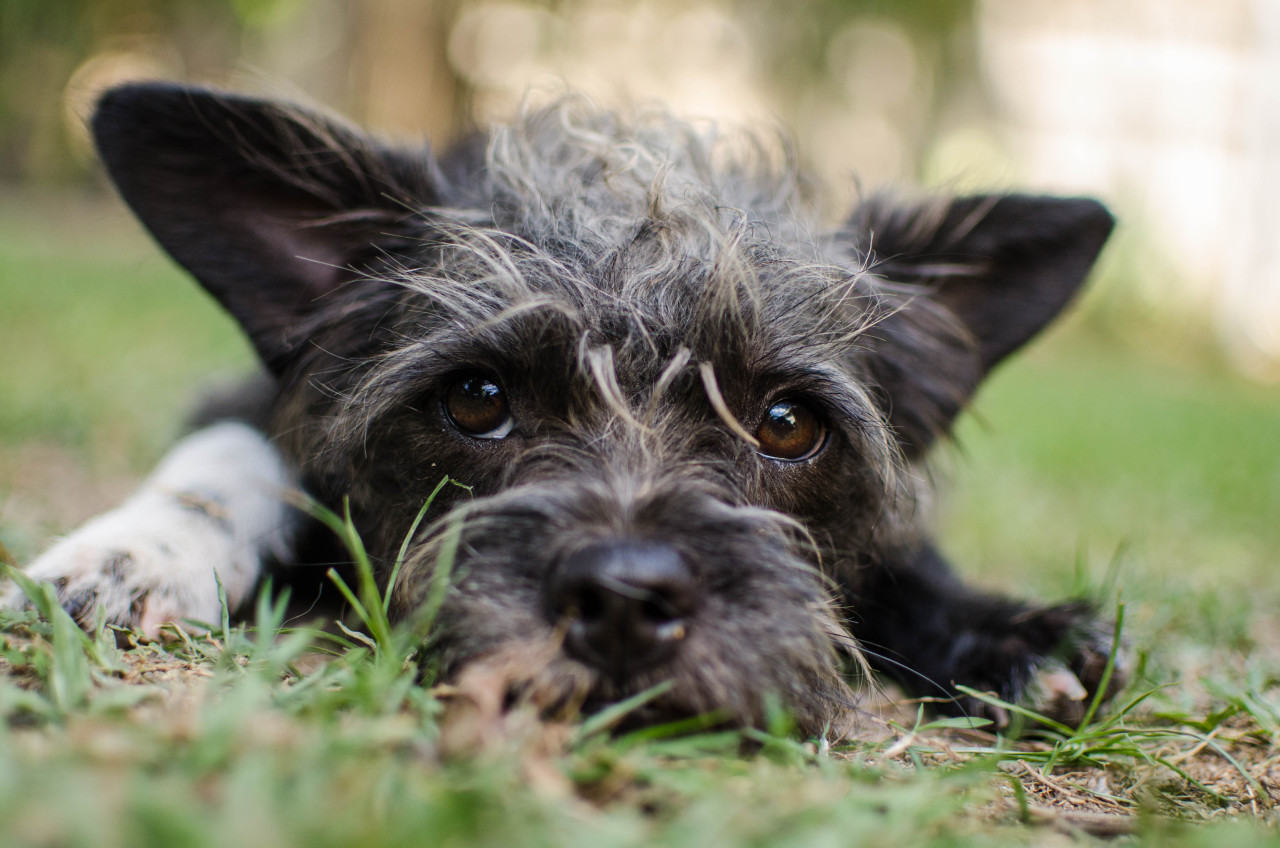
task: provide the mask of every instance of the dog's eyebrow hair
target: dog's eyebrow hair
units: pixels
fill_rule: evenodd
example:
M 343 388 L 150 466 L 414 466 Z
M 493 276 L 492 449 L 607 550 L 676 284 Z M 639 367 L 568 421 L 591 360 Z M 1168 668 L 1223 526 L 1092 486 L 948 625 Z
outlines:
M 687 365 L 692 355 L 690 349 L 682 345 L 676 351 L 655 382 L 651 391 L 649 404 L 651 408 L 656 406 L 671 385 Z
M 729 409 L 719 389 L 711 363 L 704 361 L 699 364 L 699 370 L 703 385 L 709 400 L 713 408 L 728 427 L 733 432 L 756 449 L 760 449 L 760 443 L 751 433 L 746 430 Z
M 588 348 L 589 336 L 585 334 L 580 337 L 579 355 L 593 379 L 606 406 L 624 421 L 639 424 L 627 403 L 618 381 L 612 346 L 606 345 Z

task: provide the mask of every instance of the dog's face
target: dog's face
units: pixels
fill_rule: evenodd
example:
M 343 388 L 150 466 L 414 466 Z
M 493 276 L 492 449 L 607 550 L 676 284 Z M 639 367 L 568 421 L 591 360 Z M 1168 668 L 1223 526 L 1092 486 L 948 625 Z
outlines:
M 280 386 L 273 431 L 314 495 L 333 503 L 347 496 L 368 548 L 385 562 L 393 559 L 416 514 L 444 474 L 471 488 L 446 487 L 433 504 L 435 523 L 415 541 L 396 595 L 403 616 L 417 608 L 443 551 L 458 539 L 453 585 L 439 616 L 441 655 L 448 673 L 495 663 L 546 700 L 604 702 L 675 681 L 650 707 L 652 718 L 716 712 L 737 723 L 758 723 L 772 698 L 788 706 L 809 733 L 844 722 L 855 698 L 845 678 L 858 653 L 843 622 L 856 612 L 859 572 L 887 547 L 911 542 L 912 465 L 949 426 L 986 371 L 1050 320 L 1077 289 L 1111 228 L 1110 216 L 1093 201 L 1006 196 L 908 204 L 868 201 L 840 229 L 824 234 L 805 213 L 788 168 L 771 165 L 767 149 L 712 141 L 666 117 L 626 123 L 570 98 L 436 159 L 427 152 L 388 149 L 335 122 L 264 101 L 156 85 L 121 88 L 104 97 L 94 124 L 100 151 L 121 192 L 159 241 L 240 321 Z

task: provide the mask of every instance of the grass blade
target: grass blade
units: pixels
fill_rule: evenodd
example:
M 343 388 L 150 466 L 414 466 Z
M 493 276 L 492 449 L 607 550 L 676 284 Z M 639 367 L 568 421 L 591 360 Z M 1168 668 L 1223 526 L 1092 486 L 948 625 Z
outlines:
M 428 640 L 451 584 L 458 546 L 460 542 L 462 523 L 460 518 L 455 517 L 448 525 L 441 539 L 441 549 L 431 576 L 426 598 L 414 620 L 412 630 L 414 643 L 420 644 Z
M 1101 678 L 1088 708 L 1080 724 L 1082 728 L 1089 726 L 1101 705 L 1104 699 L 1114 672 L 1121 643 L 1121 636 L 1123 629 L 1125 609 L 1125 604 L 1118 601 L 1116 619 L 1113 631 L 1113 642 Z
M 349 498 L 343 498 L 343 516 L 338 515 L 314 499 L 300 492 L 294 492 L 287 496 L 288 500 L 323 523 L 337 536 L 351 556 L 357 575 L 357 591 L 353 593 L 331 568 L 328 575 L 349 602 L 382 651 L 391 651 L 393 647 L 393 635 L 385 604 L 379 591 L 372 563 L 352 519 Z
M 955 688 L 960 692 L 984 703 L 1002 708 L 1010 712 L 1023 716 L 1054 730 L 1066 737 L 1071 737 L 1076 732 L 1070 727 L 1040 714 L 1031 709 L 1008 702 L 990 693 L 982 692 L 958 683 Z
M 580 727 L 576 736 L 577 740 L 581 741 L 606 730 L 634 711 L 660 697 L 674 687 L 674 681 L 668 680 L 616 703 L 587 718 Z
M 367 624 L 369 617 L 367 612 L 361 602 L 336 570 L 332 568 L 327 572 L 327 576 L 330 580 L 337 588 L 351 606 L 359 618 Z
M 432 505 L 436 497 L 446 484 L 452 481 L 446 474 L 439 482 L 428 496 L 404 537 L 386 587 L 383 599 L 384 606 L 389 607 L 391 598 L 406 557 L 409 546 L 426 514 Z

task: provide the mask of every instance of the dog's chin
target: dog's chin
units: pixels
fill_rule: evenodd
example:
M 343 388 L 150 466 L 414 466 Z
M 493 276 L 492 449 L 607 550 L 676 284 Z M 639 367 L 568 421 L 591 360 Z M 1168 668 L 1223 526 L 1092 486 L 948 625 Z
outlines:
M 565 654 L 557 640 L 549 638 L 505 645 L 455 665 L 449 672 L 444 689 L 455 712 L 460 709 L 482 716 L 481 724 L 498 728 L 505 716 L 517 713 L 534 714 L 544 721 L 561 722 L 600 712 L 634 698 L 635 706 L 616 716 L 609 726 L 615 732 L 672 724 L 672 732 L 765 727 L 775 715 L 787 715 L 801 735 L 840 739 L 853 731 L 856 696 L 835 666 L 805 669 L 772 688 L 748 685 L 744 676 L 738 686 L 726 686 L 724 680 L 711 679 L 675 662 L 644 669 L 621 679 L 599 672 Z

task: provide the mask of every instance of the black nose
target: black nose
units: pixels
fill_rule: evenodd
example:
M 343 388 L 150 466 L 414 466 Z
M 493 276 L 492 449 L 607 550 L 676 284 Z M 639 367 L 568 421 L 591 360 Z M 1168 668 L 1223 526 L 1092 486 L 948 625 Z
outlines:
M 618 678 L 671 658 L 686 635 L 697 606 L 697 587 L 690 569 L 676 551 L 662 544 L 629 540 L 601 542 L 567 556 L 554 573 L 547 589 L 553 618 L 566 626 L 565 648 L 572 656 Z

